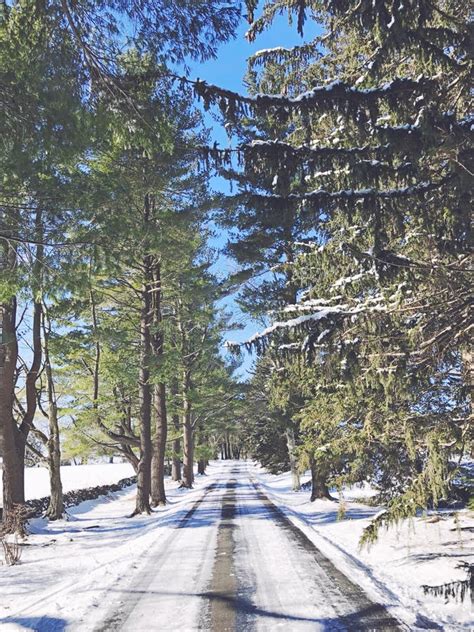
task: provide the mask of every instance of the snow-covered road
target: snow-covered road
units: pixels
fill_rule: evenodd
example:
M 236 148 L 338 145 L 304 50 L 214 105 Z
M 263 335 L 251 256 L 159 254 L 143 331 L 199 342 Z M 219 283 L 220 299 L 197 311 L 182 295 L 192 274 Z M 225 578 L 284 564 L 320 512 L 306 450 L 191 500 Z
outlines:
M 287 630 L 293 632 L 312 630 L 398 630 L 403 629 L 385 609 L 371 601 L 362 589 L 336 569 L 331 562 L 320 553 L 308 539 L 281 514 L 252 481 L 250 472 L 245 464 L 228 463 L 221 471 L 221 480 L 212 485 L 175 530 L 148 550 L 145 562 L 130 579 L 119 582 L 109 594 L 111 601 L 109 615 L 96 629 L 133 631 L 212 630 L 216 632 L 252 630 Z
M 169 504 L 150 515 L 127 519 L 134 506 L 134 488 L 70 508 L 68 520 L 51 523 L 34 519 L 20 565 L 12 567 L 0 566 L 0 628 L 7 631 L 30 630 L 41 632 L 117 631 L 132 632 L 211 630 L 215 632 L 280 630 L 291 632 L 326 630 L 407 630 L 396 620 L 393 600 L 377 606 L 376 596 L 367 594 L 356 579 L 344 575 L 284 513 L 274 505 L 257 476 L 258 468 L 247 462 L 212 462 L 206 477 L 197 477 L 195 490 L 179 490 L 177 483 L 166 481 Z
M 166 539 L 158 541 L 157 545 L 150 548 L 146 555 L 146 562 L 138 568 L 132 580 L 124 580 L 115 587 L 111 596 L 119 596 L 111 608 L 109 617 L 98 626 L 99 630 L 121 630 L 128 632 L 162 630 L 185 630 L 198 629 L 203 601 L 202 592 L 211 579 L 222 500 L 222 491 L 218 483 L 207 488 L 204 497 L 198 500 Z
M 473 559 L 469 535 L 473 525 L 468 511 L 457 517 L 459 535 L 452 516 L 437 523 L 419 518 L 414 525 L 398 525 L 397 531 L 410 529 L 406 544 L 390 531 L 370 552 L 357 552 L 357 541 L 363 528 L 378 509 L 355 502 L 347 503 L 345 520 L 337 521 L 338 504 L 327 500 L 309 503 L 309 491 L 291 492 L 290 473 L 272 476 L 251 462 L 212 461 L 205 476 L 197 476 L 194 490 L 179 489 L 178 483 L 166 480 L 168 503 L 151 514 L 128 519 L 134 508 L 134 487 L 69 508 L 67 519 L 53 522 L 37 518 L 30 523 L 30 535 L 22 547 L 21 564 L 11 567 L 0 565 L 0 630 L 7 632 L 33 630 L 40 632 L 144 631 L 249 630 L 391 630 L 404 628 L 394 618 L 400 619 L 409 630 L 472 630 L 469 603 L 449 603 L 424 596 L 419 586 L 432 576 L 433 583 L 460 576 L 453 567 L 459 559 Z M 115 465 L 94 466 L 93 483 L 113 480 Z M 75 485 L 79 486 L 92 477 L 89 469 L 76 466 Z
M 248 473 L 244 472 L 238 483 L 238 513 L 235 532 L 237 554 L 236 559 L 240 588 L 250 599 L 256 610 L 255 614 L 249 617 L 248 622 L 255 625 L 238 629 L 253 629 L 269 631 L 276 629 L 297 631 L 332 630 L 399 630 L 403 627 L 381 606 L 371 601 L 361 588 L 340 572 L 314 545 L 304 534 L 285 518 L 261 491 L 248 480 Z

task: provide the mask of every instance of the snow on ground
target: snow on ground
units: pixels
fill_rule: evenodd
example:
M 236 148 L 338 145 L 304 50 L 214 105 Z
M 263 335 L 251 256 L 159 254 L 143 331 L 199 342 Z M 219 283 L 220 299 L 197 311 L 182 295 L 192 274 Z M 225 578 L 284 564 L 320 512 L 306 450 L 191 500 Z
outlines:
M 159 595 L 164 606 L 159 619 L 174 622 L 167 629 L 192 629 L 185 623 L 196 619 L 202 592 L 206 587 L 215 553 L 223 482 L 229 478 L 229 462 L 213 462 L 206 477 L 197 477 L 195 490 L 179 490 L 176 483 L 166 480 L 169 504 L 150 515 L 127 519 L 134 506 L 134 487 L 69 509 L 69 519 L 50 523 L 42 519 L 31 521 L 31 534 L 22 548 L 21 564 L 12 567 L 0 566 L 0 627 L 2 631 L 34 630 L 45 632 L 81 631 L 99 629 L 112 604 L 119 609 L 121 596 L 128 592 L 147 595 L 158 567 L 161 580 L 150 594 L 150 608 L 153 604 L 153 594 Z M 389 529 L 370 550 L 359 551 L 358 542 L 363 529 L 379 509 L 362 504 L 371 489 L 348 489 L 344 494 L 347 509 L 344 520 L 337 520 L 338 503 L 325 500 L 309 503 L 309 491 L 291 492 L 289 475 L 273 476 L 248 462 L 244 468 L 283 511 L 337 567 L 378 602 L 390 605 L 390 611 L 412 629 L 457 631 L 474 629 L 469 604 L 444 603 L 443 599 L 424 595 L 421 585 L 434 585 L 465 578 L 465 572 L 455 568 L 459 561 L 474 561 L 474 513 L 459 511 L 457 525 L 453 516 L 446 511 L 438 522 L 419 517 Z M 66 489 L 113 482 L 129 474 L 122 465 L 97 465 L 65 468 Z M 252 506 L 253 500 L 246 499 L 243 487 L 241 502 L 244 507 L 236 518 L 243 534 L 242 520 L 248 518 L 264 535 L 259 547 L 266 546 L 268 511 Z M 211 492 L 184 529 L 175 528 L 214 481 L 222 483 Z M 237 561 L 255 545 L 254 566 L 258 570 L 260 563 L 254 532 L 246 548 L 238 541 L 236 551 Z M 42 496 L 45 492 L 35 467 L 30 495 Z M 134 629 L 134 622 L 150 610 L 142 602 L 135 610 L 128 629 Z M 296 556 L 293 567 L 307 577 Z M 162 573 L 167 573 L 165 593 L 162 588 Z M 270 586 L 268 593 L 274 611 L 275 606 Z M 251 581 L 252 594 L 260 595 Z M 278 623 L 273 616 L 270 622 L 273 626 Z M 281 565 L 275 564 L 276 576 Z M 282 551 L 274 553 L 281 560 Z
M 240 600 L 236 604 L 237 626 L 210 628 L 217 631 L 234 629 L 261 632 L 321 632 L 329 630 L 351 632 L 357 630 L 375 631 L 386 630 L 399 631 L 404 630 L 393 617 L 392 600 L 385 600 L 384 605 L 387 609 L 379 608 L 360 587 L 341 573 L 303 537 L 293 525 L 289 527 L 286 520 L 249 480 L 251 470 L 245 465 L 236 476 L 237 515 L 234 523 L 235 563 Z
M 85 502 L 68 510 L 69 519 L 49 523 L 41 518 L 30 522 L 30 534 L 23 548 L 21 563 L 12 567 L 0 566 L 0 629 L 7 631 L 31 629 L 52 632 L 67 630 L 92 630 L 103 617 L 110 602 L 109 591 L 113 594 L 118 582 L 132 576 L 142 558 L 156 547 L 163 546 L 178 524 L 204 492 L 204 488 L 219 478 L 222 463 L 210 463 L 207 477 L 197 477 L 194 490 L 180 490 L 177 483 L 167 480 L 166 484 L 169 502 L 167 506 L 156 510 L 150 516 L 126 517 L 133 511 L 135 490 L 131 488 L 94 500 Z M 120 468 L 103 465 L 92 471 L 103 472 L 107 466 L 118 472 Z M 81 480 L 93 481 L 88 472 Z M 80 472 L 82 467 L 73 468 Z M 123 469 L 118 476 L 123 477 Z
M 448 630 L 474 630 L 474 619 L 470 603 L 445 603 L 443 598 L 424 595 L 421 585 L 436 585 L 466 578 L 466 571 L 455 568 L 460 561 L 474 562 L 474 512 L 465 510 L 457 512 L 457 524 L 453 513 L 443 512 L 438 522 L 434 516 L 420 517 L 405 521 L 381 533 L 380 541 L 368 549 L 360 550 L 358 543 L 363 530 L 380 509 L 363 504 L 359 501 L 371 494 L 370 488 L 353 488 L 343 493 L 346 510 L 345 519 L 338 520 L 339 503 L 326 500 L 309 501 L 310 491 L 291 492 L 291 478 L 289 472 L 275 477 L 256 465 L 253 469 L 253 475 L 268 495 L 284 512 L 340 570 L 357 582 L 382 603 L 397 600 L 399 608 L 393 612 L 412 627 Z
M 64 493 L 75 490 L 96 486 L 113 484 L 124 478 L 130 477 L 134 475 L 133 467 L 128 463 L 100 463 L 94 464 L 61 466 L 61 475 Z M 45 467 L 28 467 L 25 471 L 25 495 L 27 500 L 42 498 L 49 495 L 50 491 L 48 469 Z M 2 505 L 2 490 L 0 484 L 0 508 Z M 1 476 L 1 466 L 0 468 L 0 478 Z
M 61 467 L 61 476 L 64 493 L 74 490 L 103 485 L 107 485 L 115 483 L 124 478 L 134 476 L 135 473 L 130 463 L 101 463 L 97 464 L 92 464 L 64 466 Z M 41 467 L 32 467 L 25 470 L 25 492 L 27 500 L 42 497 L 49 495 L 49 474 L 47 468 Z

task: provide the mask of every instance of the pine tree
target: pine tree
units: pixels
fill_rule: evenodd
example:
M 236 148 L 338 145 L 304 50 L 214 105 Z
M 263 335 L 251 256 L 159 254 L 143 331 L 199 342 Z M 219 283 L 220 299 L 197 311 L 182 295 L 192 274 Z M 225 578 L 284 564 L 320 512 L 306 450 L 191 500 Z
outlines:
M 215 309 L 215 303 L 221 295 L 221 287 L 210 271 L 211 263 L 201 238 L 197 238 L 196 249 L 188 251 L 185 255 L 189 262 L 183 269 L 183 273 L 177 277 L 169 299 L 173 328 L 172 343 L 179 373 L 178 381 L 179 385 L 178 390 L 181 401 L 180 409 L 182 422 L 183 450 L 183 466 L 182 487 L 191 488 L 194 480 L 193 463 L 194 463 L 195 433 L 201 421 L 200 408 L 205 402 L 205 385 L 208 379 L 209 371 L 217 362 L 218 350 L 223 324 Z
M 42 338 L 43 308 L 46 250 L 55 241 L 61 242 L 60 236 L 71 219 L 68 203 L 71 186 L 71 170 L 83 153 L 87 134 L 84 123 L 85 114 L 81 98 L 81 80 L 76 71 L 77 60 L 70 40 L 59 36 L 55 16 L 39 16 L 29 7 L 3 6 L 0 27 L 0 75 L 6 98 L 2 145 L 0 155 L 3 177 L 0 199 L 1 297 L 2 346 L 0 372 L 0 439 L 4 460 L 3 476 L 4 522 L 9 524 L 9 513 L 24 502 L 24 462 L 30 433 L 35 430 L 34 421 L 37 408 L 37 383 L 43 357 Z M 32 357 L 26 360 L 29 367 L 24 374 L 19 352 L 19 310 L 31 305 L 31 339 Z M 24 398 L 20 393 L 23 379 L 25 383 Z
M 4 176 L 0 201 L 0 237 L 2 246 L 1 313 L 2 333 L 0 386 L 2 393 L 0 433 L 4 453 L 5 518 L 13 505 L 24 502 L 23 482 L 24 452 L 35 411 L 37 378 L 41 360 L 41 312 L 44 307 L 38 286 L 39 268 L 29 278 L 21 257 L 28 252 L 38 261 L 43 259 L 42 249 L 65 249 L 56 261 L 58 270 L 71 272 L 71 278 L 62 277 L 63 295 L 54 297 L 61 301 L 80 289 L 88 291 L 92 342 L 92 404 L 91 417 L 99 415 L 101 347 L 96 319 L 96 289 L 79 278 L 92 260 L 99 268 L 117 252 L 116 243 L 105 256 L 106 248 L 136 223 L 136 213 L 121 214 L 111 199 L 126 201 L 119 182 L 114 180 L 115 190 L 105 184 L 114 160 L 120 161 L 140 148 L 146 152 L 142 164 L 161 154 L 161 164 L 174 162 L 179 172 L 183 154 L 192 153 L 193 140 L 177 133 L 189 124 L 175 119 L 176 128 L 167 119 L 172 91 L 169 80 L 163 76 L 166 64 L 183 64 L 186 58 L 206 59 L 215 55 L 217 44 L 229 37 L 239 16 L 238 9 L 218 0 L 180 8 L 165 2 L 104 5 L 100 3 L 34 2 L 1 4 L 0 45 L 0 79 L 6 116 L 1 118 L 2 146 L 0 155 Z M 155 404 L 164 397 L 162 385 L 154 385 L 150 364 L 158 361 L 162 348 L 158 286 L 161 264 L 145 227 L 141 226 L 144 239 L 140 253 L 145 269 L 143 300 L 143 319 L 142 398 L 145 418 L 151 390 L 155 392 Z M 16 416 L 14 394 L 18 356 L 16 322 L 20 289 L 29 293 L 34 312 L 34 359 L 26 378 L 28 383 L 26 412 Z M 141 206 L 144 224 L 157 220 L 151 211 L 157 197 L 142 189 Z M 67 259 L 74 245 L 84 246 L 75 266 Z M 117 259 L 125 268 L 133 259 L 125 246 Z M 133 462 L 133 436 L 122 438 L 124 448 Z M 56 403 L 50 387 L 49 414 L 53 417 Z M 144 98 L 151 95 L 154 109 L 142 108 Z M 178 186 L 177 197 L 188 186 L 183 178 Z M 174 103 L 187 100 L 183 90 Z M 114 164 L 115 176 L 125 164 Z M 46 326 L 43 330 L 44 342 L 50 334 Z M 108 165 L 104 152 L 111 150 Z M 154 309 L 149 323 L 148 306 Z M 47 384 L 54 385 L 52 372 Z M 182 145 L 176 153 L 175 140 Z M 106 220 L 104 212 L 114 213 Z M 148 510 L 146 498 L 141 505 Z M 53 368 L 47 359 L 45 367 Z
M 402 517 L 445 496 L 452 474 L 449 458 L 454 453 L 461 455 L 471 441 L 472 425 L 469 419 L 469 392 L 472 387 L 469 330 L 472 326 L 469 257 L 469 206 L 471 201 L 469 87 L 471 66 L 468 10 L 457 3 L 415 2 L 404 4 L 342 1 L 323 3 L 303 0 L 299 2 L 267 2 L 262 15 L 250 27 L 251 38 L 263 30 L 284 7 L 297 14 L 298 28 L 303 31 L 305 19 L 311 14 L 326 31 L 309 45 L 285 52 L 273 51 L 258 53 L 258 94 L 244 96 L 200 82 L 193 87 L 206 104 L 218 106 L 229 125 L 239 132 L 248 117 L 255 125 L 271 116 L 283 133 L 270 139 L 262 135 L 232 151 L 211 150 L 208 155 L 218 165 L 240 165 L 238 202 L 258 210 L 263 218 L 291 213 L 313 221 L 314 241 L 290 266 L 297 283 L 297 300 L 279 310 L 272 325 L 248 342 L 260 353 L 270 352 L 288 360 L 293 349 L 303 353 L 316 370 L 318 391 L 302 410 L 304 425 L 316 408 L 322 412 L 316 428 L 306 427 L 309 443 L 320 449 L 331 434 L 332 461 L 348 481 L 363 477 L 364 467 L 392 498 L 388 513 L 377 523 Z M 265 173 L 266 182 L 285 176 L 286 190 L 269 192 L 265 185 L 255 190 L 255 174 Z M 275 57 L 281 63 L 278 82 L 266 93 L 265 83 L 274 78 Z M 390 468 L 402 474 L 399 486 L 393 484 Z M 251 19 L 256 3 L 249 2 Z

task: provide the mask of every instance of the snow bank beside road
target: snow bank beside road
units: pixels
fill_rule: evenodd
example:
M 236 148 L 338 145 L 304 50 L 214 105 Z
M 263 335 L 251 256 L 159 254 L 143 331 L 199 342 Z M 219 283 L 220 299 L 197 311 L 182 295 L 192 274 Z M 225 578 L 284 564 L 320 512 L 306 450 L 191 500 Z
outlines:
M 358 544 L 362 532 L 379 509 L 354 501 L 370 494 L 368 489 L 347 490 L 344 495 L 347 511 L 343 520 L 337 520 L 338 503 L 325 500 L 320 500 L 310 503 L 310 491 L 291 492 L 291 475 L 272 476 L 256 466 L 253 470 L 254 477 L 273 501 L 314 543 L 340 570 L 363 586 L 367 592 L 383 602 L 398 602 L 398 608 L 393 611 L 413 629 L 436 629 L 448 631 L 472 630 L 474 625 L 470 603 L 444 603 L 443 598 L 424 595 L 422 584 L 435 585 L 466 578 L 465 571 L 455 568 L 460 561 L 474 562 L 474 512 L 459 511 L 457 525 L 454 515 L 447 513 L 441 515 L 440 520 L 432 523 L 433 517 L 408 520 L 381 533 L 380 541 L 367 550 L 360 551 Z

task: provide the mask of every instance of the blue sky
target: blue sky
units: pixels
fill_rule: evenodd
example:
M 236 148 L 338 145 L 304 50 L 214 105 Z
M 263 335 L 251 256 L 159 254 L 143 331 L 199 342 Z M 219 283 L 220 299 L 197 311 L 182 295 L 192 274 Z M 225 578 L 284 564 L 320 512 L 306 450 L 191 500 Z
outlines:
M 304 39 L 298 35 L 295 24 L 289 26 L 286 14 L 277 18 L 271 29 L 264 32 L 254 42 L 249 43 L 244 36 L 248 28 L 247 23 L 243 18 L 235 39 L 224 44 L 219 49 L 217 59 L 211 60 L 201 64 L 192 64 L 190 72 L 190 78 L 199 78 L 216 85 L 242 93 L 246 93 L 243 78 L 246 72 L 248 57 L 259 50 L 279 46 L 289 47 L 311 40 L 317 34 L 317 26 L 308 20 L 306 24 Z M 228 338 L 232 340 L 241 341 L 245 340 L 261 328 L 261 324 L 254 323 L 246 314 L 241 313 L 231 297 L 223 302 L 226 309 L 233 312 L 235 321 L 244 325 L 244 329 L 228 332 Z M 206 118 L 206 123 L 211 129 L 212 141 L 216 140 L 222 148 L 228 146 L 229 142 L 224 129 L 208 114 Z M 217 273 L 224 274 L 236 269 L 235 264 L 221 255 L 215 267 Z M 243 377 L 247 376 L 253 360 L 251 356 L 244 351 L 243 358 L 243 363 L 239 373 Z M 226 243 L 226 234 L 221 231 L 211 242 L 212 247 L 220 248 Z M 228 183 L 215 177 L 212 182 L 213 187 L 219 191 L 228 192 Z
M 194 64 L 191 69 L 191 76 L 200 78 L 225 88 L 241 92 L 244 91 L 243 78 L 246 71 L 246 63 L 249 56 L 262 49 L 279 46 L 290 47 L 309 41 L 315 36 L 318 30 L 316 24 L 308 19 L 305 25 L 305 35 L 302 39 L 297 33 L 295 24 L 289 26 L 287 16 L 286 14 L 277 17 L 271 28 L 259 35 L 255 41 L 251 43 L 245 39 L 245 34 L 248 29 L 248 24 L 244 18 L 237 31 L 236 38 L 220 46 L 217 59 L 211 60 L 201 64 Z

